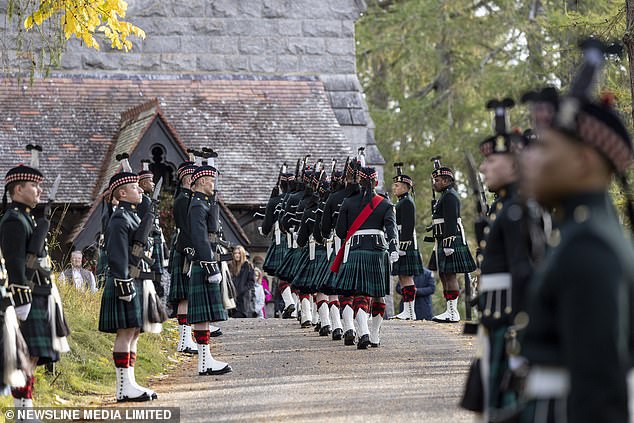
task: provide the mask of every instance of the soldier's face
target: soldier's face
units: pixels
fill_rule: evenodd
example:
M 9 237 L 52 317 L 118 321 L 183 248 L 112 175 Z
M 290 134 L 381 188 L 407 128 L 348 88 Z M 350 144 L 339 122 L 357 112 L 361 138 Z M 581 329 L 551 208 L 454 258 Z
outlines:
M 433 187 L 436 192 L 440 192 L 447 188 L 450 184 L 451 182 L 449 179 L 442 176 L 438 176 L 433 178 Z
M 582 146 L 569 140 L 560 132 L 549 129 L 543 129 L 539 131 L 537 140 L 533 143 L 522 153 L 521 162 L 521 184 L 525 195 L 536 200 L 541 204 L 547 206 L 555 205 L 558 200 L 574 191 L 577 181 L 583 177 L 583 161 L 580 156 Z
M 507 185 L 517 180 L 517 174 L 518 174 L 516 162 L 511 154 L 492 154 L 486 157 L 485 157 L 479 169 L 484 176 L 484 182 L 490 191 L 495 192 Z
M 403 195 L 409 191 L 407 184 L 400 182 L 394 182 L 392 186 L 392 191 L 393 195 L 398 196 L 399 196 Z
M 33 209 L 39 203 L 41 194 L 43 190 L 42 189 L 39 183 L 33 182 L 28 182 L 16 186 L 15 197 L 14 195 L 13 200 L 18 201 L 29 206 Z
M 184 188 L 189 189 L 190 189 L 191 185 L 191 175 L 184 175 L 182 179 L 182 184 Z
M 124 201 L 133 204 L 140 204 L 142 201 L 142 196 L 143 190 L 139 186 L 137 182 L 133 183 L 127 184 L 120 188 L 120 201 Z
M 207 195 L 212 195 L 214 190 L 215 185 L 214 182 L 214 178 L 210 176 L 203 176 L 196 181 L 196 185 L 197 191 L 199 191 Z
M 149 193 L 153 191 L 155 186 L 153 179 L 149 178 L 148 178 L 141 180 L 139 183 L 140 187 L 142 188 L 144 192 Z

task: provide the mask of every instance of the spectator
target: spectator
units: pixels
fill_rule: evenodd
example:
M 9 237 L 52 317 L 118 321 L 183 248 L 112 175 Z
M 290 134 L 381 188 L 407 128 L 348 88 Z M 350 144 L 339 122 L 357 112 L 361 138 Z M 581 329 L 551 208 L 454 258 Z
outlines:
M 254 296 L 255 310 L 258 318 L 266 318 L 266 312 L 265 308 L 266 300 L 266 292 L 268 289 L 264 287 L 264 280 L 262 270 L 256 267 L 254 270 L 255 274 L 255 283 Z
M 88 289 L 93 293 L 97 291 L 96 283 L 94 275 L 91 271 L 82 267 L 83 256 L 82 251 L 76 250 L 71 253 L 71 267 L 62 272 L 60 276 L 61 281 L 65 283 L 72 283 L 78 289 Z
M 255 274 L 254 269 L 247 259 L 247 254 L 245 249 L 241 246 L 236 246 L 233 250 L 233 258 L 229 263 L 229 268 L 236 291 L 236 308 L 233 310 L 232 317 L 237 318 L 251 318 L 257 316 L 255 305 Z
M 424 273 L 414 276 L 414 282 L 417 289 L 416 294 L 415 306 L 416 320 L 431 320 L 432 316 L 432 296 L 435 291 L 435 281 L 432 272 L 428 269 L 424 267 Z M 400 294 L 402 293 L 400 284 L 397 284 L 396 291 Z M 403 303 L 401 299 L 400 310 L 402 311 L 403 307 Z

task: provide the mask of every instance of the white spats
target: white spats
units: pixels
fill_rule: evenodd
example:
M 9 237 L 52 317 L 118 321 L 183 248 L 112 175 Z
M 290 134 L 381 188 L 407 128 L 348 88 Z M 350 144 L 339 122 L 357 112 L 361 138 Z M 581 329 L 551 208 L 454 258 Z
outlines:
M 311 325 L 312 317 L 311 301 L 307 298 L 303 298 L 301 301 L 301 323 L 302 327 L 307 327 Z
M 413 301 L 404 302 L 403 305 L 403 311 L 394 317 L 394 319 L 403 320 L 416 320 L 416 317 L 414 303 L 415 305 L 415 300 L 411 300 Z
M 447 308 L 445 312 L 433 317 L 432 321 L 436 322 L 445 323 L 456 323 L 460 321 L 460 317 L 459 312 L 457 307 L 458 305 L 458 298 L 453 300 L 447 300 Z
M 294 302 L 293 296 L 291 292 L 291 288 L 287 286 L 284 290 L 283 290 L 281 295 L 284 302 L 284 307 L 285 309 L 292 305 L 295 305 L 295 300 Z
M 330 314 L 328 305 L 327 301 L 324 301 L 321 305 L 318 310 L 319 318 L 320 323 L 321 321 L 321 327 L 324 327 L 331 326 Z
M 358 336 L 360 339 L 363 335 L 367 335 L 370 333 L 368 325 L 368 314 L 364 309 L 359 309 L 355 318 L 357 324 L 358 330 Z
M 151 400 L 157 399 L 158 397 L 156 393 L 152 390 L 151 389 L 142 387 L 136 382 L 134 370 L 135 368 L 131 366 L 132 367 L 125 368 L 126 371 L 127 369 L 129 382 L 134 388 L 140 390 L 144 392 L 148 395 Z
M 143 390 L 134 386 L 130 378 L 130 373 L 129 368 L 117 367 L 116 368 L 117 385 L 116 398 L 118 402 L 130 401 L 137 402 L 146 401 L 150 400 L 150 396 Z
M 185 340 L 184 341 L 185 351 L 190 350 L 188 351 L 194 352 L 197 350 L 197 346 L 196 342 L 192 339 L 192 329 L 190 325 L 186 325 L 184 331 L 184 336 Z
M 343 329 L 342 322 L 341 320 L 339 307 L 335 306 L 337 305 L 333 305 L 329 307 L 330 319 L 333 331 L 337 329 Z
M 355 329 L 354 322 L 354 312 L 351 306 L 350 305 L 346 305 L 343 310 L 343 329 L 345 333 L 349 330 L 353 330 Z
M 207 344 L 197 344 L 198 350 L 198 371 L 199 375 L 217 375 L 227 373 L 232 371 L 232 369 L 228 363 L 222 362 L 214 359 L 210 352 L 209 345 Z
M 375 315 L 377 316 L 372 316 L 370 324 L 369 333 L 370 340 L 371 346 L 378 347 L 380 344 L 380 328 L 383 321 L 383 315 Z

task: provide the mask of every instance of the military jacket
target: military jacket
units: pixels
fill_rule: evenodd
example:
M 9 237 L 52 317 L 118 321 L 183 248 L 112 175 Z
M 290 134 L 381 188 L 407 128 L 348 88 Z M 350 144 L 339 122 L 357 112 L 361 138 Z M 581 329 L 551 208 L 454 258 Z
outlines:
M 0 222 L 0 248 L 4 256 L 9 285 L 14 284 L 23 286 L 30 282 L 30 278 L 27 274 L 26 258 L 28 244 L 36 226 L 35 221 L 31 213 L 31 208 L 24 204 L 12 201 L 9 205 Z
M 279 220 L 280 224 L 280 228 L 285 232 L 290 232 L 291 229 L 295 229 L 297 225 L 295 221 L 299 222 L 301 219 L 301 214 L 299 217 L 297 216 L 298 208 L 300 202 L 304 197 L 304 190 L 296 191 L 289 194 L 282 208 L 283 212 Z
M 139 228 L 140 220 L 137 214 L 137 206 L 128 202 L 120 201 L 113 214 L 106 230 L 106 248 L 108 261 L 109 271 L 114 278 L 121 279 L 129 279 L 129 265 L 132 264 L 132 249 L 135 232 Z
M 380 245 L 375 243 L 372 237 L 364 237 L 357 243 L 351 246 L 351 250 L 358 249 L 389 249 L 390 252 L 397 250 L 398 238 L 394 209 L 393 205 L 388 199 L 384 198 L 374 209 L 370 215 L 361 226 L 359 230 L 369 229 L 382 230 L 385 234 L 385 239 L 383 239 Z M 345 241 L 348 231 L 357 217 L 367 204 L 367 197 L 364 201 L 363 191 L 344 199 L 336 224 L 335 230 L 338 237 Z
M 405 193 L 404 195 L 400 196 L 395 206 L 397 227 L 399 231 L 399 238 L 400 250 L 412 250 L 416 249 L 415 230 L 416 210 L 414 201 L 410 193 Z
M 625 237 L 607 192 L 572 195 L 559 204 L 553 217 L 558 224 L 550 236 L 548 252 L 530 283 L 528 311 L 530 321 L 522 340 L 522 353 L 533 366 L 564 368 L 569 374 L 570 389 L 567 401 L 568 409 L 568 421 L 577 423 L 628 422 L 626 374 L 631 365 L 629 357 L 628 344 L 631 340 L 631 295 L 634 284 L 634 253 L 631 243 Z
M 272 196 L 269 200 L 266 207 L 265 214 L 262 225 L 262 230 L 263 234 L 268 235 L 273 229 L 274 224 L 278 220 L 279 212 L 279 207 L 285 197 L 284 192 L 276 196 Z
M 178 234 L 176 242 L 176 249 L 180 252 L 184 252 L 185 248 L 192 247 L 191 242 L 191 237 L 189 232 L 188 215 L 189 206 L 192 194 L 192 191 L 188 189 L 182 188 L 180 192 L 174 201 L 173 210 L 173 215 Z
M 359 185 L 355 183 L 348 183 L 345 188 L 330 194 L 325 204 L 321 222 L 321 233 L 323 238 L 329 238 L 335 227 L 340 210 L 344 200 L 348 197 L 359 192 Z
M 480 265 L 481 272 L 480 291 L 481 295 L 479 308 L 483 313 L 482 319 L 485 324 L 487 319 L 502 320 L 506 323 L 511 323 L 514 315 L 525 307 L 524 303 L 527 285 L 533 270 L 533 263 L 530 256 L 530 244 L 524 211 L 517 195 L 517 189 L 513 184 L 500 190 L 496 202 L 492 205 L 489 217 L 490 223 L 482 251 L 483 259 Z
M 194 260 L 209 262 L 215 261 L 213 246 L 209 235 L 218 233 L 219 227 L 219 206 L 217 201 L 215 195 L 211 196 L 198 192 L 194 192 L 189 206 L 188 217 L 189 232 L 191 237 L 192 246 L 194 249 Z
M 434 224 L 434 236 L 437 240 L 442 242 L 442 247 L 451 248 L 455 241 L 456 236 L 464 236 L 461 232 L 458 220 L 460 217 L 460 202 L 458 194 L 454 188 L 450 187 L 443 191 L 434 208 L 432 215 L 432 220 Z
M 137 213 L 140 218 L 143 219 L 143 218 L 151 209 L 152 200 L 146 193 L 142 194 L 142 202 L 138 205 L 137 209 Z

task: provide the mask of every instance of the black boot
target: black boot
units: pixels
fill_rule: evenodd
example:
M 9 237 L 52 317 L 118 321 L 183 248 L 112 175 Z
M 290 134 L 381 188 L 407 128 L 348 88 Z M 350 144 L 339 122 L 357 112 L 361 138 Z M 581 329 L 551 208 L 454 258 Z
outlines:
M 331 331 L 330 326 L 324 326 L 320 328 L 319 332 L 319 336 L 326 336 L 330 335 Z
M 357 347 L 357 349 L 367 349 L 370 344 L 369 335 L 368 334 L 361 336 L 361 337 L 358 342 Z
M 332 340 L 337 341 L 342 339 L 343 335 L 343 330 L 340 328 L 336 328 L 332 333 Z
M 285 308 L 282 314 L 282 318 L 284 319 L 288 319 L 292 318 L 292 314 L 295 310 L 295 308 L 294 304 L 290 304 L 289 306 Z
M 350 329 L 345 332 L 343 336 L 344 338 L 344 345 L 355 345 L 355 340 L 356 336 L 354 330 Z

